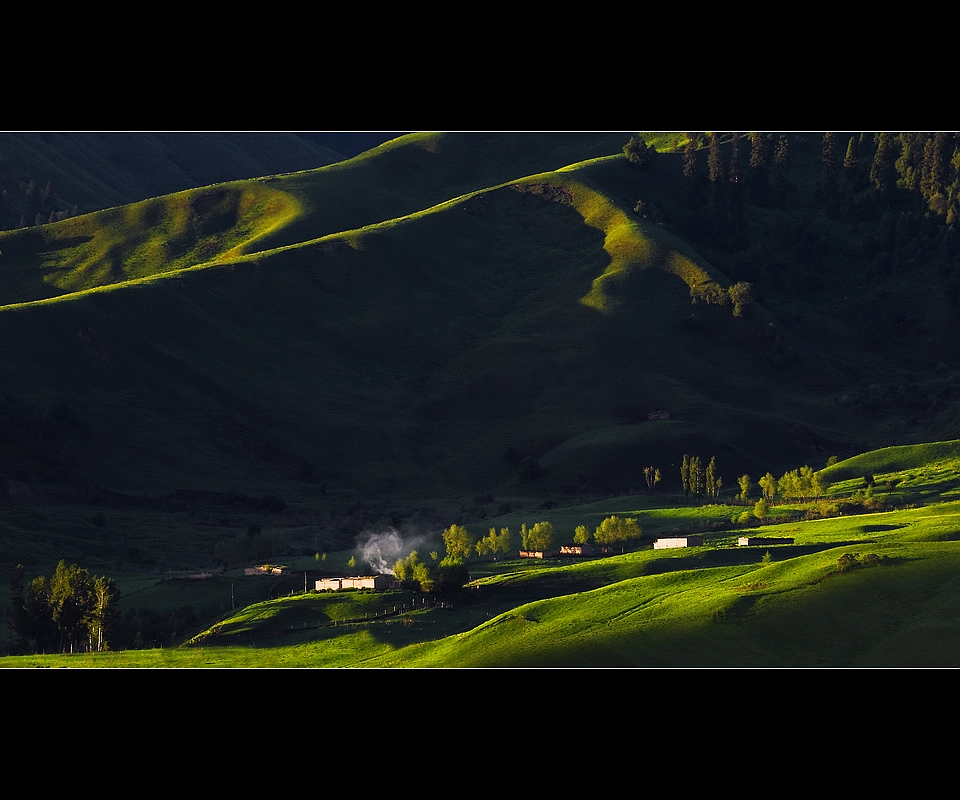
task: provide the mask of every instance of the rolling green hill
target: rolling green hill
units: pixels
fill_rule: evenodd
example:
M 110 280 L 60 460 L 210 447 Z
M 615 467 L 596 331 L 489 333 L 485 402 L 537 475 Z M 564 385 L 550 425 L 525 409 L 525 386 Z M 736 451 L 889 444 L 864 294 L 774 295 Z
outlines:
M 300 577 L 288 578 L 289 596 L 246 602 L 194 633 L 182 647 L 108 653 L 0 658 L 0 667 L 34 666 L 132 668 L 177 667 L 548 668 L 851 668 L 956 667 L 960 655 L 960 609 L 958 589 L 958 461 L 955 454 L 922 465 L 926 469 L 950 470 L 949 489 L 933 504 L 922 499 L 927 491 L 922 480 L 903 491 L 918 503 L 889 500 L 879 511 L 808 519 L 812 505 L 794 510 L 795 518 L 752 531 L 733 528 L 705 533 L 703 546 L 660 551 L 647 544 L 620 555 L 589 559 L 471 563 L 474 580 L 456 595 L 433 598 L 404 591 L 301 592 L 292 586 Z M 613 511 L 637 514 L 647 531 L 690 524 L 689 509 L 676 497 L 654 505 L 648 497 L 633 497 L 545 512 L 562 527 Z M 192 585 L 183 581 L 165 590 L 204 608 L 215 594 L 236 586 L 249 598 L 254 585 L 267 579 L 230 576 Z M 768 537 L 765 546 L 737 546 L 741 533 Z M 828 503 L 850 496 L 840 481 L 827 489 Z M 718 520 L 728 511 L 708 505 L 699 511 Z M 837 471 L 857 466 L 840 461 Z
M 751 194 L 735 215 L 716 198 L 695 205 L 684 177 L 683 136 L 648 137 L 663 149 L 645 169 L 629 162 L 622 151 L 630 133 L 606 133 L 410 134 L 327 166 L 178 190 L 44 225 L 0 233 L 0 456 L 6 495 L 0 565 L 40 573 L 65 556 L 119 572 L 208 568 L 256 525 L 281 556 L 346 549 L 369 524 L 422 525 L 435 533 L 456 518 L 479 524 L 499 506 L 556 508 L 641 490 L 647 465 L 662 469 L 662 492 L 678 492 L 680 458 L 687 452 L 717 458 L 729 493 L 740 474 L 762 475 L 881 448 L 959 437 L 951 285 L 950 230 L 943 225 L 883 251 L 884 213 L 917 214 L 910 196 L 884 196 L 887 210 L 873 211 L 871 189 L 852 185 L 833 198 L 821 184 L 819 142 L 793 136 L 790 172 L 764 198 Z M 754 299 L 735 313 L 728 291 L 749 281 Z M 99 508 L 113 522 L 101 531 L 83 524 Z

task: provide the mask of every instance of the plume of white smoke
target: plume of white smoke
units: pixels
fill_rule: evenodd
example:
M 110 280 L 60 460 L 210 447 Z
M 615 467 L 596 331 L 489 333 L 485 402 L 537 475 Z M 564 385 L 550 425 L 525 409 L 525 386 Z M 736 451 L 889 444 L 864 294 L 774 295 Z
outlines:
M 361 560 L 379 574 L 393 574 L 392 567 L 401 555 L 403 543 L 399 533 L 393 530 L 384 532 L 363 534 L 358 545 Z
M 358 541 L 357 548 L 359 559 L 368 565 L 379 574 L 394 574 L 393 567 L 399 559 L 406 557 L 412 551 L 417 549 L 424 540 L 421 536 L 405 537 L 393 528 L 384 531 L 372 532 L 363 532 Z

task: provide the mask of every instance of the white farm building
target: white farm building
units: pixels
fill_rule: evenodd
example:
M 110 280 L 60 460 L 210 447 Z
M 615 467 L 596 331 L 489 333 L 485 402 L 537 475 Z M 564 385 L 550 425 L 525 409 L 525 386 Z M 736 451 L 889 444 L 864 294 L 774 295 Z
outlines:
M 654 549 L 663 549 L 699 546 L 703 545 L 703 536 L 689 536 L 668 537 L 655 540 L 654 545 Z
M 378 591 L 383 591 L 394 587 L 396 579 L 389 575 L 378 575 L 374 576 L 340 577 L 328 577 L 317 580 L 315 584 L 316 591 L 339 591 L 347 589 L 372 589 Z

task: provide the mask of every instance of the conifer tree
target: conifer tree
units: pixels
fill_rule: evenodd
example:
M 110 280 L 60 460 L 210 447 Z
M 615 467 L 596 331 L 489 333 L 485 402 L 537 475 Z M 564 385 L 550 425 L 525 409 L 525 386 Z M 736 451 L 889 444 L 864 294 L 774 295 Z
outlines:
M 741 135 L 739 132 L 732 132 L 730 164 L 729 173 L 729 181 L 735 184 L 740 183 L 741 179 L 740 149 Z
M 843 164 L 844 169 L 850 174 L 855 174 L 859 164 L 859 136 L 855 134 L 849 138 Z
M 835 187 L 837 173 L 835 156 L 836 140 L 835 133 L 831 132 L 824 132 L 822 143 L 821 166 L 821 190 L 825 193 L 831 193 Z
M 778 140 L 774 155 L 774 165 L 779 175 L 783 177 L 786 173 L 789 154 L 789 141 L 786 135 L 781 135 Z
M 898 137 L 900 146 L 900 153 L 895 163 L 896 170 L 899 176 L 899 185 L 912 192 L 919 189 L 922 172 L 922 164 L 924 148 L 927 134 L 916 132 L 901 132 Z
M 719 133 L 713 132 L 710 137 L 708 153 L 708 176 L 711 183 L 718 184 L 723 180 L 724 170 L 722 155 L 720 147 Z
M 41 199 L 35 181 L 31 180 L 27 186 L 24 195 L 24 203 L 22 211 L 22 219 L 24 223 L 23 227 L 34 224 L 37 216 L 40 212 L 41 206 Z
M 733 307 L 733 316 L 738 318 L 743 316 L 745 310 L 752 302 L 753 285 L 750 282 L 740 281 L 731 286 L 727 291 L 728 298 Z
M 947 176 L 946 223 L 949 227 L 960 221 L 960 146 L 955 146 L 949 164 Z
M 862 134 L 852 134 L 848 140 L 842 165 L 844 174 L 848 183 L 855 192 L 866 188 L 868 184 L 867 176 L 864 169 L 865 157 Z
M 10 211 L 11 211 L 8 199 L 8 194 L 6 190 L 0 190 L 0 229 L 6 229 L 9 223 Z
M 683 172 L 686 183 L 688 201 L 693 209 L 699 209 L 702 204 L 702 175 L 699 170 L 697 156 L 698 150 L 699 134 L 689 133 L 688 140 L 683 152 Z
M 945 189 L 946 167 L 946 154 L 947 134 L 943 132 L 937 132 L 932 137 L 928 138 L 924 146 L 923 162 L 921 171 L 920 188 L 923 197 L 933 209 L 932 198 L 943 193 Z
M 726 193 L 726 182 L 725 168 L 719 132 L 711 132 L 708 150 L 708 177 L 711 187 L 711 198 L 714 228 L 722 227 L 722 218 L 725 213 L 724 200 Z
M 697 176 L 697 152 L 698 148 L 695 134 L 688 134 L 688 140 L 683 153 L 683 173 L 688 182 L 693 181 Z
M 767 169 L 768 165 L 768 141 L 767 134 L 760 132 L 750 132 L 750 142 L 751 146 L 749 163 L 751 170 Z
M 750 171 L 748 185 L 749 196 L 752 201 L 759 204 L 763 204 L 767 201 L 769 194 L 768 164 L 769 160 L 769 151 L 767 134 L 760 132 L 751 132 L 750 137 L 751 148 L 749 161 Z
M 883 196 L 892 192 L 896 185 L 896 162 L 899 154 L 897 135 L 889 132 L 879 132 L 875 138 L 875 150 L 870 171 L 870 180 L 875 189 Z
M 41 205 L 41 211 L 48 219 L 58 211 L 58 203 L 57 198 L 52 186 L 52 182 L 48 182 L 46 186 L 43 199 Z

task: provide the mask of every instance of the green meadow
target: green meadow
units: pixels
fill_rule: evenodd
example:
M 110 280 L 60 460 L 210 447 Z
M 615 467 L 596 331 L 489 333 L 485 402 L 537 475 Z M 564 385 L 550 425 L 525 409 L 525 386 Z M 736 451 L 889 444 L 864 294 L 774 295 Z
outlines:
M 471 583 L 438 607 L 425 606 L 429 596 L 400 591 L 300 592 L 243 606 L 173 648 L 70 655 L 24 656 L 0 660 L 3 667 L 148 668 L 322 668 L 863 668 L 955 667 L 960 661 L 960 501 L 955 498 L 960 481 L 960 462 L 952 442 L 869 454 L 877 486 L 896 484 L 899 494 L 879 490 L 871 497 L 876 509 L 811 519 L 863 493 L 863 478 L 833 483 L 820 502 L 773 506 L 775 522 L 757 527 L 709 532 L 739 506 L 685 506 L 680 498 L 632 497 L 540 514 L 562 528 L 610 513 L 635 514 L 647 535 L 705 530 L 703 546 L 658 550 L 648 541 L 621 554 L 590 559 L 470 563 Z M 793 542 L 738 547 L 741 534 Z M 831 470 L 842 475 L 856 466 L 840 461 Z M 264 579 L 233 577 L 218 584 L 252 582 Z M 924 462 L 925 451 L 947 457 Z M 491 526 L 512 522 L 506 518 L 490 520 Z

